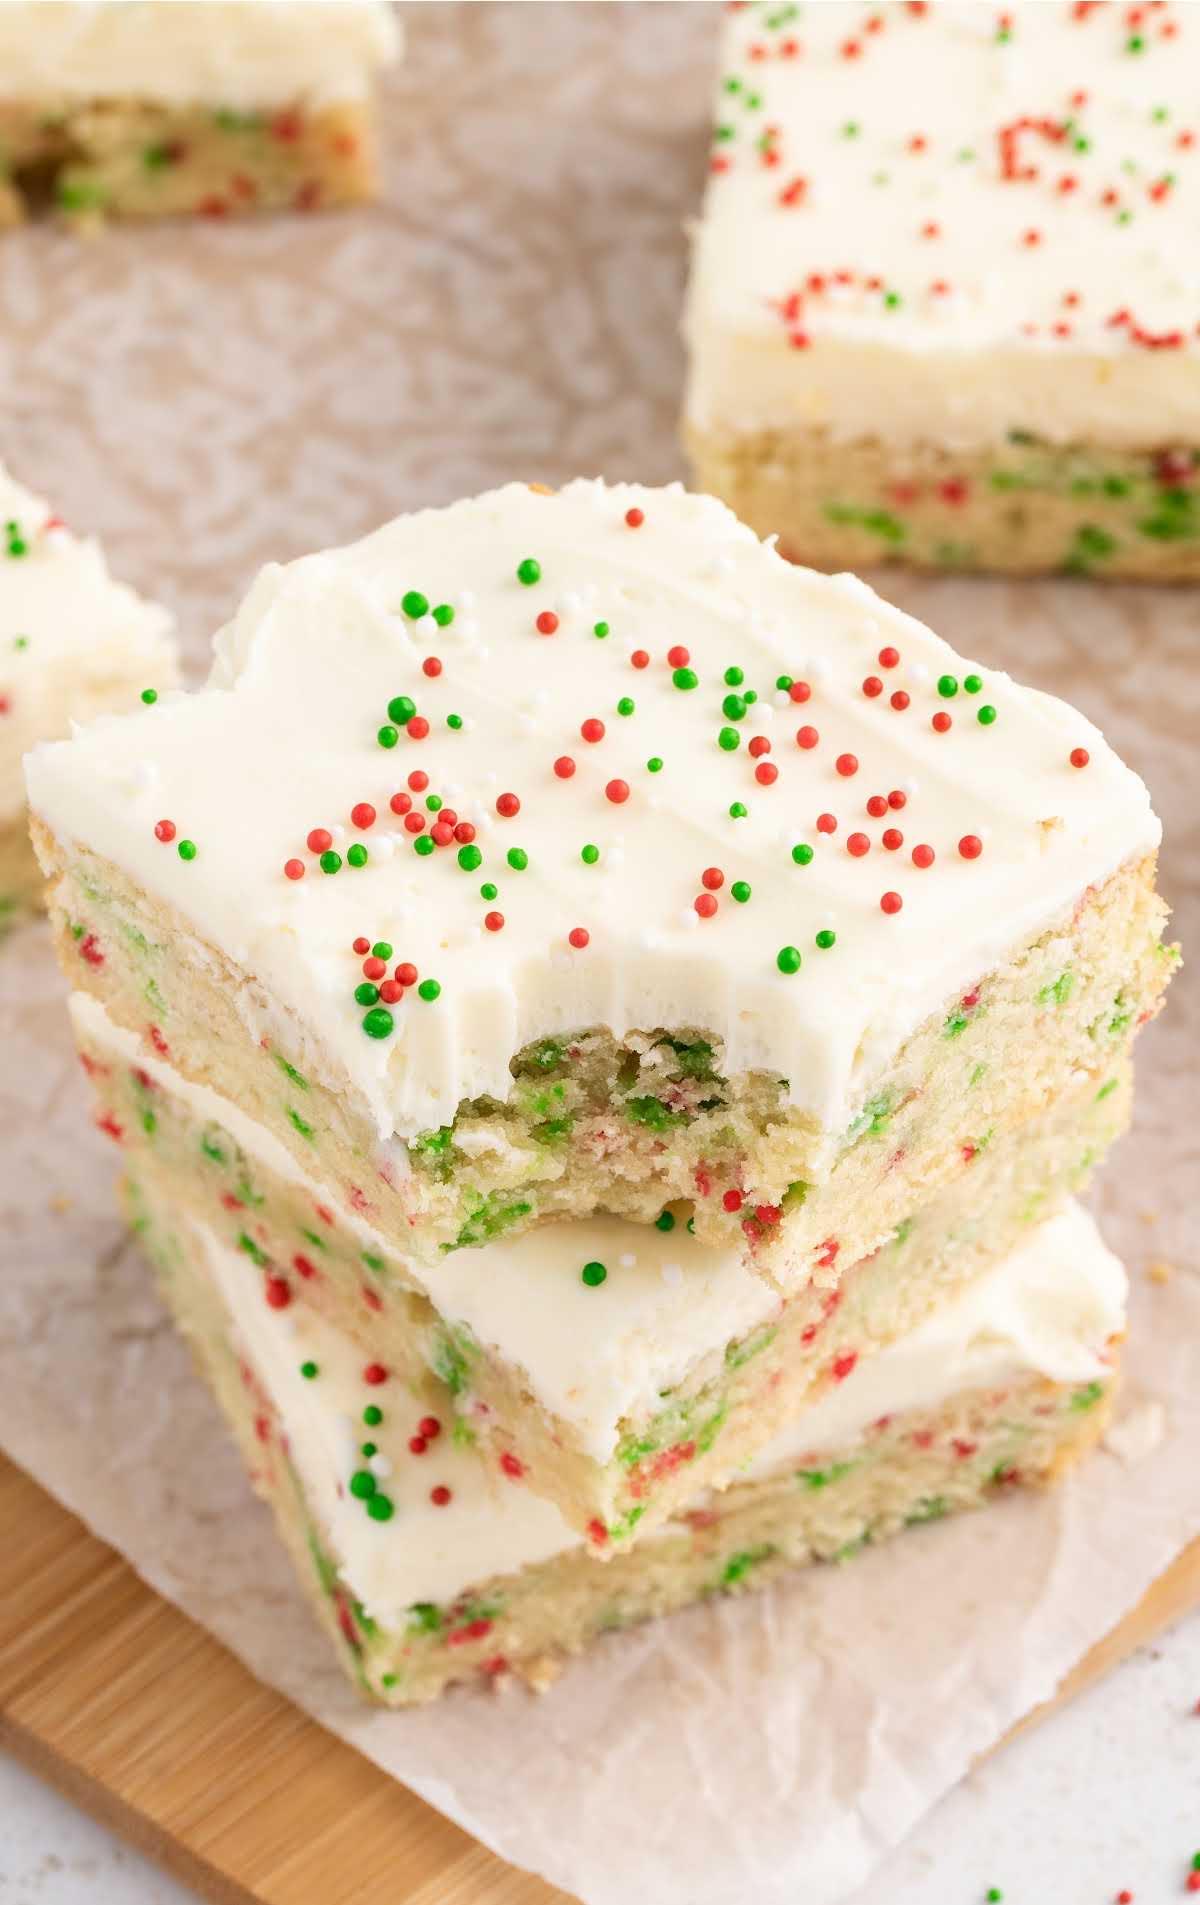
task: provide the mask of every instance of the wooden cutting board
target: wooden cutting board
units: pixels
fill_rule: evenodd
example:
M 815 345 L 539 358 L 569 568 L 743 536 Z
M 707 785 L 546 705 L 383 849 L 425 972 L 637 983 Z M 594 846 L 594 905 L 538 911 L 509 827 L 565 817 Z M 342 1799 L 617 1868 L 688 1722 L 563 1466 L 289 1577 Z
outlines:
M 210 1636 L 150 1590 L 125 1563 L 18 1469 L 0 1459 L 0 1528 L 22 1532 L 0 1555 L 0 1745 L 207 1898 L 228 1905 L 553 1905 L 568 1905 L 568 1895 L 508 1865 L 255 1679 Z M 1079 1664 L 1055 1697 L 1022 1725 L 1055 1708 L 1200 1602 L 1199 1540 L 1186 1550 L 1120 1625 Z

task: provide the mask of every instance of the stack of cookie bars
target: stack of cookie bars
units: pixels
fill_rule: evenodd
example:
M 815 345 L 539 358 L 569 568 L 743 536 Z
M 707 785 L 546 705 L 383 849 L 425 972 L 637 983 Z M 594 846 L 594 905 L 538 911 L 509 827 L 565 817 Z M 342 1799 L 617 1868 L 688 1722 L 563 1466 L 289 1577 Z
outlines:
M 1143 787 L 1081 714 L 966 659 L 855 580 L 793 569 L 712 498 L 579 481 L 554 494 L 520 485 L 394 522 L 358 544 L 264 571 L 217 642 L 210 682 L 35 750 L 26 767 L 34 830 L 100 1125 L 123 1148 L 126 1204 L 346 1664 L 366 1693 L 397 1705 L 513 1670 L 536 1682 L 599 1633 L 829 1557 L 1059 1472 L 1099 1434 L 1116 1371 L 1125 1277 L 1072 1197 L 1128 1118 L 1131 1040 L 1157 1008 L 1172 960 L 1153 883 L 1158 828 Z

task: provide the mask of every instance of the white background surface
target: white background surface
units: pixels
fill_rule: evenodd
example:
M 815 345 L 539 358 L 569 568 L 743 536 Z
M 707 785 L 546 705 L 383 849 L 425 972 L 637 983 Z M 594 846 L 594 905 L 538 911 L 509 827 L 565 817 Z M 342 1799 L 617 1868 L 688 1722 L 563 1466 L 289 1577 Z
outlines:
M 854 1905 L 982 1905 L 989 1885 L 1001 1887 L 1005 1905 L 1110 1905 L 1124 1886 L 1134 1893 L 1135 1905 L 1173 1905 L 1184 1898 L 1191 1854 L 1200 1849 L 1200 1638 L 1200 1614 L 1147 1648 L 1059 1714 L 987 1761 L 936 1809 Z M 194 1905 L 193 1894 L 167 1878 L 7 1759 L 0 1758 L 0 1902 L 15 1905 Z

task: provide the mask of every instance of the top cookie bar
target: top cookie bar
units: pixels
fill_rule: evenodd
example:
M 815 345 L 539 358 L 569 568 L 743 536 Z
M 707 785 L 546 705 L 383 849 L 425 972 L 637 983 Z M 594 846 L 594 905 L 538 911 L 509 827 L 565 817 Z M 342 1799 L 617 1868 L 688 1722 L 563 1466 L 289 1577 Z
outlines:
M 651 1220 L 670 1197 L 694 1199 L 697 1234 L 743 1246 L 783 1283 L 834 1271 L 871 1249 L 997 1132 L 1043 1110 L 1086 1072 L 1107 1075 L 1165 980 L 1152 869 L 1158 830 L 1144 787 L 1075 710 L 966 659 L 853 579 L 791 568 L 712 498 L 578 481 L 555 496 L 519 485 L 396 521 L 356 545 L 264 571 L 218 642 L 211 684 L 30 755 L 27 782 L 69 974 L 181 1069 L 245 1107 L 416 1258 L 480 1242 L 544 1216 L 604 1209 Z
M 787 5 L 733 8 L 723 40 L 710 185 L 696 243 L 687 324 L 691 361 L 687 427 L 699 479 L 797 558 L 831 566 L 897 559 L 940 568 L 1056 569 L 1167 578 L 1200 574 L 1200 522 L 1192 490 L 1200 438 L 1200 284 L 1193 241 L 1200 188 L 1200 118 L 1194 77 L 1200 18 L 1189 5 L 1117 6 L 1055 0 L 1003 10 L 980 4 Z

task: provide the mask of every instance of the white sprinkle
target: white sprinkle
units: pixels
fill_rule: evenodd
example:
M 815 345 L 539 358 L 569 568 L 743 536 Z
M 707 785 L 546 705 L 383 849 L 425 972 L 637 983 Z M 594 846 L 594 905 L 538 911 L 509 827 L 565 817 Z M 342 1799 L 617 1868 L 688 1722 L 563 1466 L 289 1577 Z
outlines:
M 663 1265 L 661 1272 L 662 1281 L 670 1288 L 678 1288 L 682 1283 L 684 1274 L 681 1266 L 675 1262 L 670 1262 Z
M 378 1453 L 368 1459 L 367 1465 L 371 1473 L 379 1479 L 385 1479 L 393 1473 L 393 1464 L 387 1456 L 382 1453 Z
M 637 1257 L 635 1252 L 627 1251 L 620 1254 L 618 1258 L 618 1263 L 619 1267 L 627 1269 L 633 1268 L 637 1262 Z

